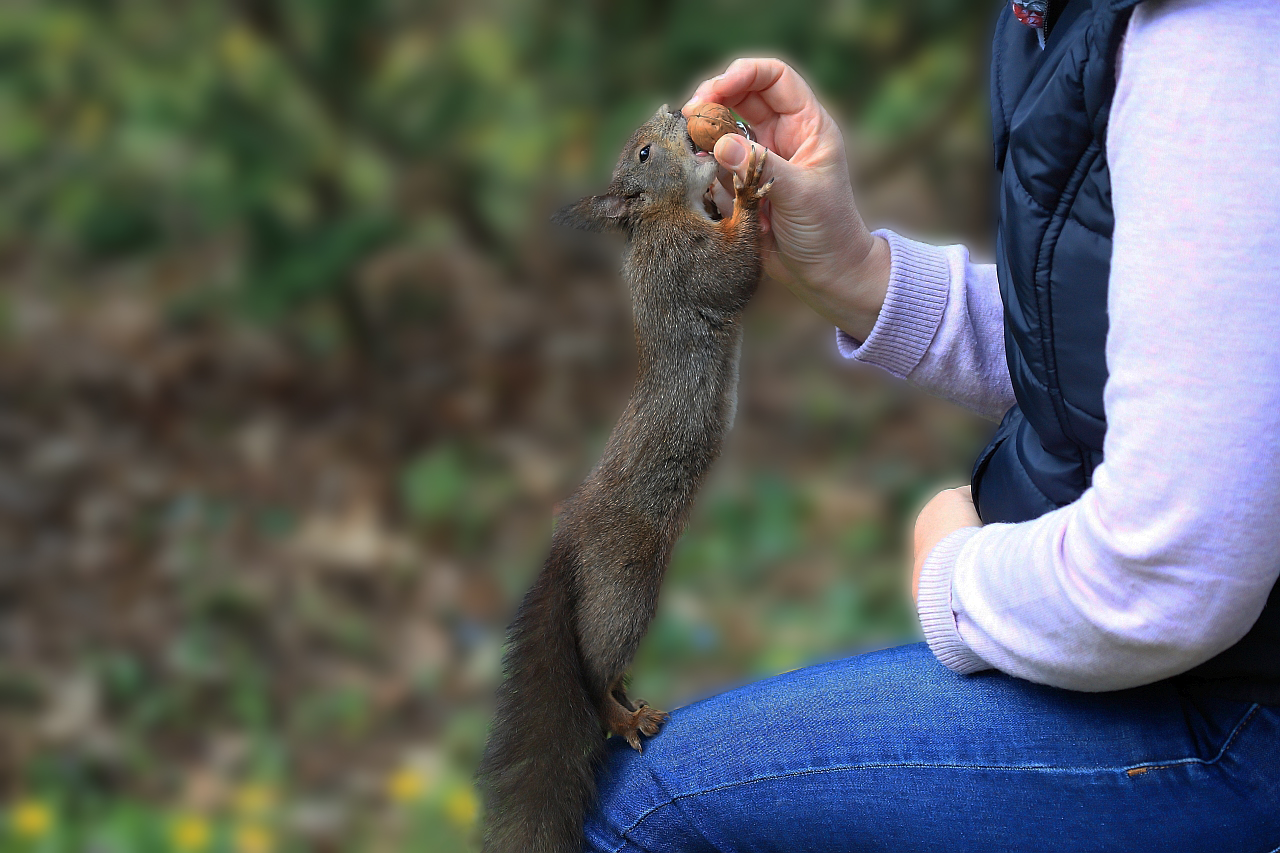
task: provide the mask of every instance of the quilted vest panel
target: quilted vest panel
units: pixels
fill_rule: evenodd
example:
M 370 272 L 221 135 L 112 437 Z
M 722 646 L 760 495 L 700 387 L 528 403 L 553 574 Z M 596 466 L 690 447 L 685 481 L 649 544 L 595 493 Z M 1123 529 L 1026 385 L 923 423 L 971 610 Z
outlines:
M 1116 87 L 1115 60 L 1132 8 L 1140 0 L 1073 0 L 1051 3 L 1043 51 L 1034 31 L 1016 21 L 1006 3 L 995 32 L 991 93 L 1000 218 L 996 246 L 999 283 L 1005 314 L 1006 354 L 1017 401 L 974 466 L 973 493 L 981 518 L 987 523 L 1024 521 L 1073 502 L 1090 484 L 1094 469 L 1101 463 L 1106 424 L 1102 399 L 1106 378 L 1107 291 L 1114 220 L 1105 145 L 1111 102 Z M 1241 642 L 1183 678 L 1211 680 L 1216 687 L 1239 686 L 1249 698 L 1280 701 L 1280 591 L 1274 591 L 1260 620 Z

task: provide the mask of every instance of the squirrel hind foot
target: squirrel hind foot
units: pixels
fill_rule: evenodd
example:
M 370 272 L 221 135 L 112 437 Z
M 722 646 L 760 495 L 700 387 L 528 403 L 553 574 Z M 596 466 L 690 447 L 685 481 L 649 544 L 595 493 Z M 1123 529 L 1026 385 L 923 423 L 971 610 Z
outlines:
M 660 728 L 669 718 L 669 714 L 642 703 L 634 710 L 627 709 L 611 695 L 607 701 L 605 716 L 606 727 L 610 733 L 621 737 L 637 752 L 643 752 L 640 734 L 651 737 L 657 734 Z
M 660 728 L 669 718 L 669 713 L 645 706 L 636 710 L 637 721 L 636 725 L 640 732 L 649 737 L 656 735 Z

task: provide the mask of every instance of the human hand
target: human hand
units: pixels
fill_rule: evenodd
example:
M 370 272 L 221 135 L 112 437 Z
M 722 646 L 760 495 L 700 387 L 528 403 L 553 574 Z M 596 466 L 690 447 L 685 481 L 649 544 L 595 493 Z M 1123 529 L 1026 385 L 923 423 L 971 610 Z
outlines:
M 820 314 L 861 340 L 868 336 L 883 303 L 889 275 L 889 251 L 887 242 L 871 235 L 856 209 L 842 133 L 802 78 L 789 66 L 777 59 L 737 59 L 722 74 L 700 84 L 682 112 L 692 116 L 699 104 L 710 101 L 730 106 L 751 125 L 758 142 L 774 153 L 765 162 L 764 179 L 779 178 L 766 202 L 762 220 L 766 273 L 782 282 Z M 714 153 L 721 165 L 745 179 L 749 142 L 739 134 L 727 134 L 717 142 Z
M 929 501 L 920 512 L 914 528 L 914 559 L 911 591 L 913 600 L 918 600 L 918 588 L 923 563 L 939 542 L 949 534 L 967 527 L 981 527 L 983 524 L 975 508 L 970 485 L 944 490 Z

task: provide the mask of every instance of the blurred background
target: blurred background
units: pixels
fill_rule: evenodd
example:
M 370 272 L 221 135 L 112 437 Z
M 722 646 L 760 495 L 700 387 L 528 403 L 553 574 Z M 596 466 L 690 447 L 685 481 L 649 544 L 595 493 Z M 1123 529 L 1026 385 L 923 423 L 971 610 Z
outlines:
M 773 54 L 794 62 L 845 126 L 865 218 L 927 239 L 966 241 L 981 256 L 989 236 L 986 42 L 998 0 L 519 2 L 515 0 L 8 0 L 0 5 L 0 718 L 0 851 L 475 851 L 478 804 L 470 786 L 498 673 L 503 628 L 546 554 L 554 508 L 592 466 L 630 387 L 633 354 L 616 241 L 571 239 L 546 222 L 558 204 L 603 186 L 626 136 L 664 101 L 676 105 L 736 55 Z M 941 485 L 961 483 L 990 426 L 836 357 L 834 331 L 774 283 L 749 310 L 737 426 L 674 558 L 658 616 L 636 664 L 633 693 L 664 709 L 797 666 L 919 636 L 905 593 L 905 539 L 916 508 Z

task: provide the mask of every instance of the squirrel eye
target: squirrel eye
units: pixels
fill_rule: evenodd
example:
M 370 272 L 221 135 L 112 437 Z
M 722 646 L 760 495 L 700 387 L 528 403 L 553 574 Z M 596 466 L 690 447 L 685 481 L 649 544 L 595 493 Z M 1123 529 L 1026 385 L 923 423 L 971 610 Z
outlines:
M 648 159 L 650 150 L 650 146 L 646 145 L 640 150 L 638 155 L 639 161 L 643 163 Z

